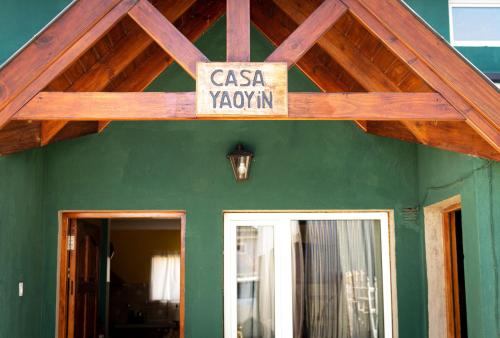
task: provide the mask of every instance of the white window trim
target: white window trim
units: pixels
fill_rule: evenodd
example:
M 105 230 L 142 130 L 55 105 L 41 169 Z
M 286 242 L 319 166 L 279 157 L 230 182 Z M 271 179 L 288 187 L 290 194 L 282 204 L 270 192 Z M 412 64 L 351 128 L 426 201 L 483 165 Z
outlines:
M 456 40 L 454 32 L 454 24 L 453 11 L 452 13 L 453 8 L 464 7 L 500 7 L 500 0 L 482 0 L 476 3 L 472 0 L 449 0 L 449 16 L 450 42 L 453 46 L 464 47 L 500 47 L 500 40 L 476 40 L 472 41 L 468 40 Z
M 382 271 L 383 276 L 384 310 L 384 338 L 397 338 L 397 310 L 396 297 L 394 229 L 391 212 L 350 212 L 340 211 L 336 212 L 255 212 L 248 213 L 242 212 L 225 212 L 224 218 L 224 338 L 236 338 L 237 328 L 237 273 L 236 230 L 238 226 L 270 226 L 274 227 L 275 257 L 276 262 L 280 260 L 291 261 L 291 240 L 290 221 L 298 220 L 379 220 L 381 225 Z M 292 303 L 292 285 L 281 281 L 291 280 L 291 269 L 287 269 L 285 264 L 275 264 L 275 285 L 281 285 L 275 291 L 275 309 L 276 313 L 275 332 L 275 338 L 293 338 L 293 327 L 289 323 L 293 322 Z

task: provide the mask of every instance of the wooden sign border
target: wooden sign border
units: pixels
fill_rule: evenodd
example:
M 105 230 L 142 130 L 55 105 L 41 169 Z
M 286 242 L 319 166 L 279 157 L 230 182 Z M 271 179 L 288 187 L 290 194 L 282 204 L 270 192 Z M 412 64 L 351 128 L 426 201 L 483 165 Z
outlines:
M 288 117 L 288 65 L 284 62 L 198 62 L 196 68 L 196 99 L 195 110 L 196 116 L 203 117 L 231 117 L 235 118 L 242 117 Z M 282 99 L 283 104 L 281 109 L 273 109 L 273 113 L 268 113 L 264 111 L 260 112 L 256 112 L 252 109 L 250 113 L 247 113 L 245 108 L 239 109 L 234 109 L 226 113 L 222 112 L 212 113 L 207 109 L 201 110 L 200 107 L 202 104 L 203 100 L 200 96 L 200 85 L 202 77 L 201 71 L 199 65 L 203 65 L 209 64 L 214 67 L 220 66 L 226 69 L 232 65 L 236 68 L 241 68 L 246 65 L 247 67 L 258 68 L 259 66 L 269 68 L 271 65 L 277 68 L 282 67 L 282 69 L 277 69 L 276 72 L 283 72 L 282 76 L 283 80 L 277 80 L 283 82 L 283 89 L 281 89 L 281 83 L 277 83 L 278 90 L 283 90 Z

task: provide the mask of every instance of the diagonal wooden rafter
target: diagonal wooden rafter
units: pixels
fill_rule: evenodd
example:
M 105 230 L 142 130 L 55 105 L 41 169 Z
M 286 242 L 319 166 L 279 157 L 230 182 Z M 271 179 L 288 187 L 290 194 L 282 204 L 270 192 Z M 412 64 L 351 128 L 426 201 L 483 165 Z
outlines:
M 250 61 L 250 0 L 227 0 L 227 9 L 226 13 L 227 27 L 227 35 L 226 44 L 227 62 L 246 62 Z
M 360 53 L 345 36 L 335 29 L 332 29 L 327 32 L 318 41 L 318 45 L 330 55 L 368 91 L 387 92 L 399 91 L 397 85 L 393 83 L 389 77 L 377 67 L 373 63 L 370 59 Z M 300 2 L 296 0 L 275 0 L 276 5 L 294 21 L 298 24 L 302 24 L 314 9 L 314 4 L 307 2 Z
M 190 41 L 168 20 L 147 0 L 140 0 L 130 11 L 129 14 L 136 23 L 144 29 L 151 37 L 154 40 L 185 70 L 194 78 L 196 78 L 196 62 L 209 62 L 208 58 Z
M 16 112 L 20 108 L 42 89 L 89 47 L 129 10 L 134 4 L 136 0 L 89 0 L 77 2 L 71 7 L 57 20 L 23 50 L 8 64 L 0 71 L 0 128 L 4 126 Z M 29 71 L 19 71 L 23 69 Z
M 288 67 L 292 67 L 320 38 L 323 34 L 331 28 L 334 24 L 346 11 L 347 7 L 337 0 L 326 0 L 311 14 L 301 24 L 266 60 L 266 62 L 287 62 Z
M 477 72 L 448 45 L 398 1 L 392 0 L 342 0 L 353 14 L 397 55 L 403 60 L 422 78 L 461 112 L 467 117 L 467 123 L 498 152 L 500 152 L 500 95 L 496 89 L 485 81 Z M 469 86 L 472 81 L 475 86 Z
M 289 97 L 291 105 L 289 119 L 322 119 L 339 120 L 361 118 L 367 119 L 357 123 L 370 132 L 379 126 L 402 123 L 418 137 L 421 143 L 461 152 L 498 159 L 500 152 L 499 112 L 500 94 L 420 22 L 397 0 L 373 0 L 314 0 L 301 2 L 297 0 L 255 0 L 256 10 L 262 20 L 255 23 L 277 44 L 281 44 L 273 54 L 292 63 L 298 61 L 298 66 L 325 91 L 371 91 L 370 93 L 338 94 L 291 93 Z M 56 140 L 72 134 L 68 127 L 57 133 L 58 126 L 81 126 L 81 131 L 105 128 L 108 122 L 103 118 L 118 119 L 145 119 L 155 112 L 159 114 L 151 119 L 193 118 L 191 93 L 180 95 L 169 93 L 158 93 L 152 96 L 136 93 L 117 96 L 93 92 L 97 89 L 104 90 L 112 83 L 112 90 L 143 87 L 148 80 L 134 80 L 126 84 L 131 68 L 136 79 L 141 78 L 141 69 L 156 74 L 173 60 L 167 56 L 152 58 L 153 63 L 147 65 L 143 63 L 150 50 L 142 54 L 132 47 L 135 57 L 115 56 L 117 63 L 111 62 L 111 55 L 120 55 L 114 50 L 104 63 L 111 71 L 107 74 L 86 70 L 86 79 L 73 86 L 72 91 L 87 90 L 91 93 L 71 93 L 79 96 L 80 106 L 64 93 L 44 93 L 37 89 L 67 67 L 68 60 L 75 61 L 91 46 L 96 33 L 98 37 L 106 33 L 107 25 L 111 25 L 128 13 L 146 32 L 139 30 L 152 45 L 150 36 L 189 73 L 195 78 L 196 62 L 208 60 L 188 39 L 185 32 L 172 24 L 173 20 L 160 10 L 159 5 L 170 0 L 165 0 L 153 6 L 147 0 L 102 0 L 108 7 L 87 23 L 88 31 L 80 30 L 63 38 L 66 44 L 54 54 L 43 55 L 33 74 L 19 74 L 25 89 L 5 86 L 19 81 L 14 74 L 4 82 L 5 68 L 0 72 L 0 124 L 10 120 L 9 126 L 0 132 L 0 139 L 6 135 L 27 145 L 32 141 L 19 137 L 21 128 L 40 131 L 42 138 Z M 229 24 L 243 17 L 243 21 L 248 21 L 248 0 L 228 0 L 228 44 L 235 52 L 228 52 L 228 59 L 240 57 L 244 60 L 249 57 L 249 50 L 246 46 L 248 25 Z M 358 32 L 366 32 L 368 46 L 382 45 L 385 56 L 397 64 L 390 71 L 386 63 L 376 61 L 365 51 L 360 48 L 363 35 Z M 115 100 L 129 101 L 130 97 L 138 97 L 131 102 L 129 115 L 117 106 Z M 336 15 L 325 15 L 325 8 L 334 4 L 342 10 Z M 265 16 L 267 2 L 282 12 L 271 10 L 272 14 Z M 477 85 L 470 96 L 466 84 L 470 87 L 471 78 Z M 53 36 L 47 35 L 39 44 L 52 43 Z M 342 17 L 334 29 L 328 21 Z M 241 116 L 235 118 L 265 119 L 270 117 Z M 95 110 L 81 104 L 87 100 L 94 105 Z M 61 82 L 54 81 L 49 88 L 54 91 Z M 428 93 L 402 93 L 402 91 L 424 91 Z M 401 84 L 407 73 L 411 81 Z M 408 22 L 412 29 L 397 21 Z M 184 3 L 196 0 L 175 0 Z M 353 21 L 354 34 L 349 30 Z M 282 19 L 294 22 L 282 24 Z M 61 113 L 58 108 L 66 108 L 66 112 Z M 37 122 L 43 117 L 50 121 Z M 242 9 L 234 4 L 244 4 Z M 70 116 L 75 111 L 79 117 Z M 143 112 L 147 107 L 152 113 Z
M 262 32 L 275 44 L 283 44 L 279 36 L 279 31 L 277 23 L 285 19 L 280 13 L 281 9 L 271 0 L 260 0 L 254 2 L 252 8 L 253 20 Z M 305 56 L 297 65 L 321 90 L 326 92 L 333 91 L 345 91 L 345 89 L 339 88 L 335 88 L 335 81 L 327 79 L 329 75 L 327 70 L 317 71 L 318 66 L 309 64 L 315 61 L 310 58 L 308 54 L 302 54 L 298 57 Z M 296 24 L 303 24 L 313 12 L 313 8 L 305 15 L 301 7 L 307 7 L 311 5 L 305 2 L 300 3 L 299 8 L 292 8 L 288 2 L 284 1 L 282 4 L 290 9 L 296 15 L 300 18 L 295 17 Z M 365 67 L 364 71 L 360 71 L 361 79 L 369 78 L 372 83 L 376 83 L 379 77 L 371 76 L 373 72 L 366 72 L 375 67 Z M 328 47 L 332 44 L 323 37 L 319 36 L 318 42 L 321 47 Z M 355 120 L 356 125 L 365 132 L 367 131 L 367 125 L 366 121 Z M 345 13 L 343 4 L 337 1 L 336 13 Z M 263 21 L 264 18 L 270 18 L 271 25 Z M 295 33 L 290 33 L 285 41 L 289 39 Z M 332 30 L 331 29 L 322 35 L 329 35 Z M 324 48 L 322 49 L 331 54 L 329 49 Z M 340 64 L 345 69 L 349 69 L 352 67 L 347 67 Z M 339 19 L 334 14 L 333 20 Z M 310 20 L 313 24 L 318 20 Z M 285 16 L 289 13 L 282 12 Z M 298 27 L 294 32 L 299 31 Z M 388 91 L 387 89 L 383 90 L 376 91 Z M 342 54 L 342 50 L 337 49 Z M 355 61 L 350 63 L 354 65 Z M 354 52 L 352 55 L 358 54 Z M 298 58 L 295 62 L 299 61 Z
M 120 40 L 108 54 L 95 64 L 84 74 L 74 82 L 65 91 L 101 91 L 105 89 L 111 80 L 153 43 L 148 34 L 142 30 L 137 26 L 132 26 L 126 39 Z M 170 0 L 162 3 L 159 9 L 169 20 L 177 20 L 193 4 L 194 0 Z M 42 123 L 41 134 L 41 145 L 49 144 L 68 123 L 68 121 L 47 121 Z M 124 7 L 121 17 L 128 13 L 132 6 Z M 103 122 L 99 127 L 100 132 L 107 126 Z
M 323 37 L 319 39 L 318 44 L 329 54 L 368 91 L 397 92 L 401 92 L 401 89 L 389 79 L 387 75 L 374 65 L 372 61 L 358 51 L 341 33 L 334 29 L 330 29 Z M 300 2 L 297 0 L 275 0 L 276 4 L 297 23 L 303 25 L 306 21 L 309 15 L 314 9 L 314 4 L 307 2 Z M 402 121 L 402 123 L 415 137 L 419 142 L 424 144 L 428 142 L 417 126 L 410 121 Z M 358 126 L 362 123 L 361 128 L 367 131 L 367 126 L 362 122 L 357 121 Z
M 183 16 L 179 17 L 175 24 L 179 29 L 189 40 L 194 42 L 216 22 L 225 12 L 225 4 L 223 0 L 208 1 L 204 0 L 197 0 Z M 110 90 L 105 89 L 105 91 L 128 92 L 140 92 L 144 90 L 164 71 L 173 63 L 173 59 L 165 55 L 163 50 L 158 49 L 151 55 L 123 81 Z M 100 133 L 109 125 L 111 121 L 99 121 L 98 130 Z M 166 15 L 167 19 L 170 16 Z
M 225 0 L 198 0 L 175 21 L 176 25 L 191 41 L 195 41 L 215 23 L 225 12 Z M 112 87 L 103 89 L 107 91 L 134 92 L 145 90 L 173 61 L 162 49 L 154 47 L 154 52 L 148 58 L 143 60 L 132 72 L 127 72 L 126 78 Z M 43 124 L 38 122 L 28 123 L 24 121 L 11 121 L 8 126 L 0 131 L 0 154 L 6 154 L 40 146 L 40 134 Z M 90 122 L 68 121 L 64 128 L 56 134 L 50 143 L 93 133 L 109 124 L 109 121 Z M 156 6 L 169 18 L 169 12 L 165 12 L 173 6 L 167 6 L 170 2 L 175 1 L 181 5 L 193 0 L 163 0 Z M 99 66 L 106 68 L 111 65 L 104 63 Z M 150 44 L 154 42 L 145 34 Z M 58 121 L 44 121 L 45 124 Z M 174 6 L 171 11 L 176 11 Z M 137 45 L 130 43 L 133 47 Z M 39 131 L 34 133 L 35 129 Z
M 14 119 L 23 120 L 66 120 L 89 121 L 124 120 L 156 120 L 189 119 L 201 118 L 195 115 L 195 92 L 173 93 L 116 93 L 94 92 L 41 92 L 17 113 Z M 434 93 L 289 93 L 289 114 L 283 119 L 305 119 L 350 120 L 361 118 L 365 120 L 414 120 L 418 121 L 427 120 L 460 121 L 465 118 L 438 94 Z M 254 119 L 260 116 L 248 115 L 237 115 L 225 117 L 232 119 Z M 259 118 L 269 118 L 267 115 Z

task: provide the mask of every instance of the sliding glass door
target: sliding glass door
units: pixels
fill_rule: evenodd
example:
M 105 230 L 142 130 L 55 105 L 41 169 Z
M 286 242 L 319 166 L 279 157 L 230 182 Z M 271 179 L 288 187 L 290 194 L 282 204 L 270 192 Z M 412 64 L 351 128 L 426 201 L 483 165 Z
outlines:
M 225 338 L 392 338 L 392 329 L 388 215 L 382 212 L 349 213 L 225 213 L 224 283 L 225 309 Z

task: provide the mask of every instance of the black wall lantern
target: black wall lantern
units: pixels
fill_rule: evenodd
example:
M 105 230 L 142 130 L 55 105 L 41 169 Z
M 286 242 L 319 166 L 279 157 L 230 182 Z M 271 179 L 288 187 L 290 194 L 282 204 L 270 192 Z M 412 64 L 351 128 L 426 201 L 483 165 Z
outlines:
M 248 179 L 249 175 L 250 165 L 254 155 L 252 152 L 245 150 L 242 144 L 238 144 L 234 150 L 230 153 L 227 156 L 231 164 L 234 175 L 237 181 L 244 181 Z

